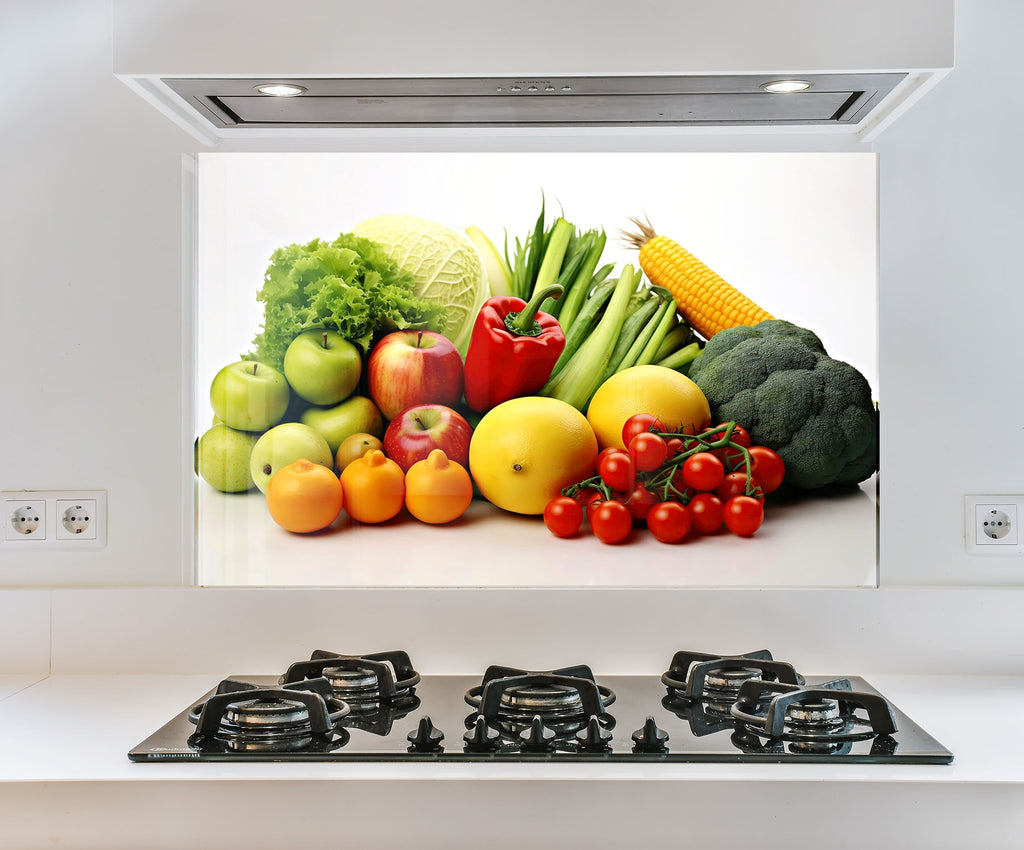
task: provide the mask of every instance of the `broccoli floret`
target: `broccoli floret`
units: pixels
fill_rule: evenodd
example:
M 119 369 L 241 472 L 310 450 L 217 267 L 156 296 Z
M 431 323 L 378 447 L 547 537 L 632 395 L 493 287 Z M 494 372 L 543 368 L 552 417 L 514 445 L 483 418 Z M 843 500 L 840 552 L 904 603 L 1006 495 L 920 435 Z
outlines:
M 715 421 L 735 421 L 747 428 L 753 442 L 776 450 L 785 461 L 787 485 L 810 491 L 833 485 L 855 485 L 871 476 L 878 468 L 878 415 L 867 379 L 851 365 L 829 357 L 819 338 L 809 330 L 782 320 L 768 320 L 753 326 L 741 326 L 721 331 L 712 337 L 688 373 L 706 395 Z

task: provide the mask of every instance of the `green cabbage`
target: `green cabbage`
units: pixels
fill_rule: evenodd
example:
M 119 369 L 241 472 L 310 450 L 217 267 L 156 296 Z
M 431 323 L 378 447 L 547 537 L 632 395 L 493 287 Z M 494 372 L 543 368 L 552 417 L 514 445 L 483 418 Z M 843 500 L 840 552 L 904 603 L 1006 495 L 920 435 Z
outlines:
M 398 267 L 412 276 L 414 294 L 438 306 L 444 319 L 434 328 L 449 338 L 464 356 L 476 317 L 488 293 L 488 286 L 482 262 L 474 245 L 460 233 L 439 223 L 409 215 L 389 214 L 369 219 L 353 228 L 353 233 L 372 240 L 379 245 Z

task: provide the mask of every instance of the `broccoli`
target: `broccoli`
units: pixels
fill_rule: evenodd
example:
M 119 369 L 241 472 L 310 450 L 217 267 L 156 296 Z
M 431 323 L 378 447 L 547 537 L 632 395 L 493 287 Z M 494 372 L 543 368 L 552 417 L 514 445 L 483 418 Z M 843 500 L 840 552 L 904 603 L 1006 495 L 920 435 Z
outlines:
M 830 358 L 818 337 L 811 331 L 783 320 L 768 320 L 752 326 L 740 326 L 716 332 L 689 370 L 689 377 L 702 389 L 717 421 L 735 421 L 747 429 L 753 442 L 776 450 L 786 463 L 786 485 L 808 491 L 835 485 L 855 485 L 871 476 L 878 468 L 878 415 L 867 379 L 850 364 Z

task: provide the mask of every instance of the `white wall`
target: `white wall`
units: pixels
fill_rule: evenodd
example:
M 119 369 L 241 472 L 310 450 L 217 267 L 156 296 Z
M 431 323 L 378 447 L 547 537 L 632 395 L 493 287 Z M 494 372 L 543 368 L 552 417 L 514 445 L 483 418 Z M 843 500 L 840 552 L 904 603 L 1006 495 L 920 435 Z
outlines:
M 942 83 L 878 139 L 880 178 L 880 380 L 882 453 L 881 460 L 881 574 L 883 583 L 941 584 L 1023 582 L 1022 559 L 968 556 L 962 543 L 964 494 L 1021 494 L 1024 490 L 1024 368 L 1019 352 L 1024 302 L 1019 247 L 1024 229 L 1024 166 L 1024 120 L 1018 107 L 1024 84 L 1024 68 L 1019 60 L 1019 37 L 1024 31 L 1024 4 L 1010 0 L 961 0 L 957 3 L 955 68 Z
M 4 0 L 0 8 L 0 303 L 0 488 L 103 488 L 109 492 L 109 544 L 98 552 L 13 552 L 0 546 L 0 585 L 175 585 L 184 575 L 182 455 L 191 438 L 182 422 L 183 366 L 180 241 L 181 156 L 198 145 L 111 76 L 109 10 L 104 0 Z M 958 68 L 877 141 L 881 167 L 881 225 L 882 585 L 1022 582 L 1024 563 L 966 558 L 961 540 L 964 493 L 1024 492 L 1024 404 L 1015 345 L 1024 296 L 1019 273 L 1022 123 L 1014 104 L 1023 82 L 1012 37 L 1024 30 L 1024 7 L 1013 0 L 966 0 L 958 5 Z M 972 609 L 954 617 L 948 594 L 938 602 L 927 591 L 900 595 L 902 603 L 949 620 L 948 641 L 970 637 L 1018 647 L 1024 625 L 984 618 L 984 595 L 970 595 Z M 900 628 L 885 591 L 853 591 L 857 613 L 887 632 Z M 471 601 L 472 591 L 395 591 L 388 599 L 427 593 L 443 622 Z M 545 601 L 564 596 L 570 602 L 557 632 L 591 623 L 586 595 L 544 590 Z M 530 603 L 529 594 L 516 594 L 494 613 L 493 626 L 514 635 Z M 4 609 L 38 604 L 38 592 L 7 590 Z M 730 597 L 701 594 L 702 610 L 719 608 L 729 620 Z M 54 618 L 77 597 L 54 591 Z M 216 596 L 219 615 L 231 616 L 230 592 Z M 278 597 L 287 616 L 300 619 L 283 590 Z M 630 595 L 631 608 L 641 618 L 643 591 Z M 0 635 L 11 641 L 20 636 L 6 620 Z M 113 620 L 118 602 L 95 606 Z M 83 627 L 76 639 L 87 646 L 91 632 Z M 800 611 L 807 596 L 795 595 L 790 604 Z M 92 633 L 110 638 L 107 620 Z M 696 601 L 679 592 L 681 610 Z M 864 606 L 862 592 L 881 600 Z M 841 593 L 830 604 L 844 606 Z

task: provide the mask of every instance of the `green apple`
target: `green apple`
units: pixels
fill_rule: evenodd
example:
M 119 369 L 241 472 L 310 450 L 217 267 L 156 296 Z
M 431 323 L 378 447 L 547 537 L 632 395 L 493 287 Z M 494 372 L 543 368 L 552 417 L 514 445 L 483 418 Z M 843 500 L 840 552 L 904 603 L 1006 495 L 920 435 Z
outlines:
M 348 437 L 356 433 L 369 433 L 379 438 L 383 438 L 384 426 L 382 414 L 371 399 L 361 396 L 352 396 L 336 406 L 326 409 L 313 407 L 306 410 L 302 415 L 300 421 L 316 430 L 327 440 L 332 452 L 336 452 L 341 443 Z
M 286 351 L 283 363 L 284 374 L 291 387 L 299 396 L 316 405 L 332 405 L 341 402 L 352 394 L 360 380 L 362 364 L 360 353 L 357 347 L 334 331 L 312 330 L 301 334 L 290 343 Z
M 333 470 L 334 456 L 325 438 L 310 426 L 300 423 L 283 423 L 272 428 L 259 437 L 252 450 L 250 461 L 250 472 L 257 487 L 264 493 L 271 477 L 278 470 L 297 460 L 302 459 L 325 466 Z
M 283 374 L 270 366 L 254 361 L 243 360 L 226 366 L 217 373 L 211 384 L 210 399 L 215 415 L 227 426 L 242 431 L 261 432 L 277 424 L 287 410 L 291 393 Z
M 199 474 L 206 482 L 219 491 L 231 493 L 248 491 L 255 486 L 250 470 L 250 460 L 252 451 L 259 438 L 257 434 L 235 430 L 223 424 L 216 424 L 204 433 L 196 443 L 196 467 Z

